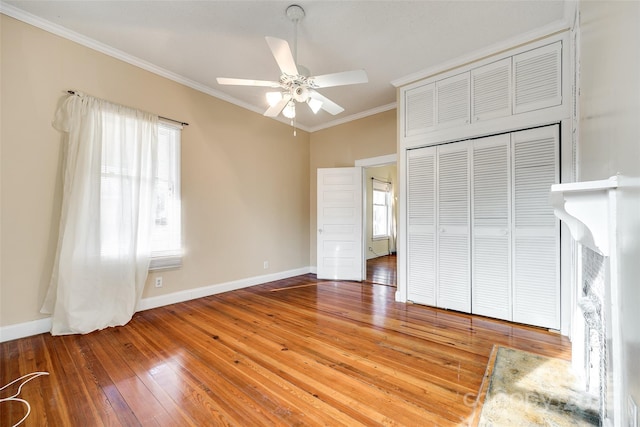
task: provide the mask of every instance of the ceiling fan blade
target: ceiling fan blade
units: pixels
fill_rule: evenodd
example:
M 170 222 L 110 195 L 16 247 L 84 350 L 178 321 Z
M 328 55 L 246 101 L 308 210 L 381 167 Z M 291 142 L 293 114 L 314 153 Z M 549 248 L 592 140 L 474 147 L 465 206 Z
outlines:
M 284 40 L 272 37 L 265 37 L 266 40 L 279 67 L 283 74 L 294 76 L 299 75 L 296 64 L 288 43 Z
M 310 97 L 317 100 L 322 102 L 321 108 L 331 114 L 336 115 L 344 111 L 344 108 L 327 98 L 321 94 L 313 90 L 310 90 Z
M 350 71 L 328 74 L 308 78 L 312 81 L 312 86 L 316 88 L 321 88 L 364 83 L 368 83 L 368 78 L 366 72 L 363 70 L 354 70 Z
M 252 86 L 270 87 L 275 88 L 280 87 L 280 82 L 259 80 L 243 79 L 233 78 L 217 77 L 217 82 L 222 85 L 229 85 Z
M 291 97 L 289 96 L 284 96 L 278 103 L 274 105 L 267 109 L 263 115 L 269 117 L 275 117 L 279 115 L 280 113 L 291 99 Z

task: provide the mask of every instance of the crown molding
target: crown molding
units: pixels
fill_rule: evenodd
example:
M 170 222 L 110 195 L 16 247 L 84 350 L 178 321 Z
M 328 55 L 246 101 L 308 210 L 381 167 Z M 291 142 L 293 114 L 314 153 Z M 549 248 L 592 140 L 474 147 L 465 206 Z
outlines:
M 264 111 L 252 105 L 237 99 L 210 87 L 158 66 L 91 38 L 39 17 L 0 0 L 0 13 L 89 48 L 127 63 L 178 83 L 221 100 L 225 101 L 256 113 L 263 115 Z M 291 121 L 283 117 L 276 117 L 275 120 L 289 125 Z M 309 132 L 309 128 L 302 125 L 296 125 L 297 129 Z
M 395 87 L 399 87 L 451 70 L 458 68 L 464 65 L 479 61 L 483 59 L 528 43 L 567 31 L 572 27 L 566 19 L 563 19 L 539 28 L 482 49 L 479 49 L 470 54 L 461 56 L 454 59 L 391 81 L 391 84 Z
M 314 132 L 332 127 L 349 122 L 353 121 L 387 111 L 392 110 L 397 108 L 397 103 L 393 102 L 382 106 L 351 115 L 310 128 L 309 132 L 313 133 Z

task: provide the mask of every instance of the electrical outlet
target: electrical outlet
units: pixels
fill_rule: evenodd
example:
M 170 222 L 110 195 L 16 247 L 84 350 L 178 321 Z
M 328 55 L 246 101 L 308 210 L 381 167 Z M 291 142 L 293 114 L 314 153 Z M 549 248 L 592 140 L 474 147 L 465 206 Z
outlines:
M 163 285 L 163 280 L 161 276 L 155 278 L 155 287 L 157 288 L 161 288 Z
M 269 267 L 269 263 L 268 261 L 264 261 L 263 266 L 264 269 L 268 269 Z
M 628 414 L 628 426 L 631 427 L 639 427 L 638 420 L 638 408 L 632 396 L 628 396 L 628 409 L 627 407 Z

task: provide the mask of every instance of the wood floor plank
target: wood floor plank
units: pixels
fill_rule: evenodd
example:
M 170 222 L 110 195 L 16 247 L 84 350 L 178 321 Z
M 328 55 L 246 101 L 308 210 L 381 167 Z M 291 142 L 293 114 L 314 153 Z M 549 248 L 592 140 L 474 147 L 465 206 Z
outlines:
M 179 405 L 188 413 L 196 425 L 205 425 L 210 422 L 219 425 L 232 425 L 232 421 L 235 417 L 234 400 L 226 401 L 218 398 L 216 385 L 218 380 L 203 383 L 191 372 L 192 366 L 192 350 L 181 345 L 181 339 L 177 337 L 171 337 L 166 334 L 167 326 L 172 326 L 158 321 L 154 316 L 159 313 L 150 312 L 133 320 L 147 341 L 153 341 L 163 349 L 164 356 L 156 360 L 158 364 L 152 369 L 154 379 L 172 398 Z M 201 375 L 211 375 L 211 372 L 202 372 Z M 159 329 L 164 332 L 158 336 Z
M 283 334 L 279 335 L 273 332 L 269 332 L 269 328 L 250 317 L 250 313 L 237 313 L 239 317 L 234 317 L 233 307 L 225 306 L 222 310 L 228 309 L 230 318 L 238 328 L 234 333 L 240 333 L 250 328 L 246 322 L 260 325 L 260 334 L 249 338 L 254 341 L 259 341 L 265 346 L 261 354 L 269 353 L 273 355 L 274 363 L 279 363 L 288 370 L 296 371 L 298 376 L 303 376 L 305 384 L 309 384 L 312 380 L 304 376 L 311 366 L 314 370 L 318 371 L 319 377 L 313 382 L 317 388 L 308 392 L 317 395 L 319 390 L 327 390 L 331 387 L 339 384 L 341 389 L 352 390 L 360 387 L 367 381 L 361 376 L 355 375 L 355 371 L 351 371 L 348 376 L 343 374 L 339 368 L 349 358 L 348 353 L 342 351 L 342 362 L 332 359 L 326 355 L 327 348 L 317 352 L 305 345 L 305 340 L 292 341 Z M 374 419 L 383 420 L 390 415 L 381 413 L 380 409 L 389 407 L 389 393 L 386 393 L 374 384 L 369 384 L 367 395 L 354 393 L 355 400 L 351 399 L 351 404 L 359 406 L 361 413 L 367 413 Z M 425 418 L 422 409 L 417 409 L 415 416 L 420 415 Z M 408 403 L 405 407 L 406 412 L 415 410 Z M 402 418 L 405 414 L 394 414 L 396 418 Z M 345 395 L 338 398 L 340 400 L 350 399 Z M 278 357 L 278 350 L 283 357 Z
M 160 384 L 155 381 L 154 375 L 158 368 L 155 362 L 157 355 L 147 344 L 147 341 L 137 333 L 135 327 L 118 329 L 121 333 L 113 334 L 109 337 L 112 341 L 112 346 L 121 352 L 123 360 L 144 384 L 149 390 L 150 395 L 154 397 L 164 409 L 172 418 L 174 425 L 187 426 L 194 426 L 196 425 L 187 412 L 184 411 L 181 405 L 177 404 Z
M 52 341 L 54 338 L 48 334 L 41 334 L 25 340 L 31 342 L 36 350 L 35 354 L 37 371 L 44 372 L 50 372 L 49 376 L 40 378 L 38 385 L 41 391 L 45 405 L 46 418 L 42 420 L 42 425 L 64 425 L 69 423 L 70 415 L 55 381 L 51 381 L 52 372 L 51 368 L 54 364 L 52 357 Z
M 42 420 L 42 425 L 47 425 L 48 415 L 46 411 L 46 407 L 40 387 L 48 381 L 42 381 L 42 377 L 37 377 L 25 384 L 19 397 L 26 400 L 30 403 L 33 419 Z M 18 342 L 19 356 L 19 366 L 20 372 L 39 372 L 40 370 L 37 362 L 38 340 L 23 340 Z
M 436 390 L 441 394 L 452 393 L 456 399 L 460 391 L 465 392 L 475 391 L 476 387 L 472 389 L 464 389 L 460 384 L 460 371 L 458 371 L 457 381 L 452 382 L 447 380 L 444 376 L 437 376 L 438 365 L 432 360 L 424 361 L 414 356 L 415 366 L 407 367 L 397 361 L 398 352 L 405 353 L 412 351 L 406 341 L 404 347 L 391 348 L 386 335 L 379 331 L 368 331 L 374 335 L 374 341 L 360 339 L 358 332 L 353 335 L 341 333 L 339 325 L 333 324 L 327 328 L 334 337 L 339 337 L 343 343 L 348 343 L 347 348 L 336 341 L 331 342 L 331 336 L 324 336 L 320 338 L 306 337 L 298 344 L 306 344 L 305 350 L 317 357 L 323 357 L 327 363 L 340 370 L 342 366 L 348 366 L 353 376 L 357 371 L 362 376 L 361 381 L 370 376 L 376 376 L 378 385 L 386 377 L 390 385 L 396 383 L 401 384 L 405 387 L 412 384 L 425 390 L 430 389 L 432 393 Z M 278 315 L 274 315 L 274 326 L 278 323 L 277 319 L 294 320 L 293 313 L 285 318 L 285 310 L 281 308 Z M 292 322 L 277 327 L 282 332 L 292 330 Z M 479 368 L 478 373 L 483 372 L 486 365 L 482 364 Z M 258 314 L 260 306 L 256 306 L 252 311 Z M 230 306 L 229 310 L 238 309 L 234 306 Z M 269 327 L 263 327 L 262 331 L 269 330 Z M 299 318 L 303 316 L 302 312 L 298 312 Z M 298 336 L 305 331 L 300 330 Z M 343 363 L 345 359 L 349 363 Z M 444 402 L 433 402 L 436 404 Z
M 0 394 L 0 398 L 7 398 L 16 394 L 20 384 L 20 380 L 12 385 L 8 385 L 13 381 L 18 379 L 23 375 L 21 370 L 20 349 L 21 342 L 16 341 L 12 341 L 3 344 L 2 351 L 2 370 L 0 371 L 3 375 L 3 380 L 0 385 L 6 387 Z M 12 401 L 6 401 L 0 405 L 0 414 L 3 414 L 3 420 L 0 420 L 0 425 L 12 425 L 24 417 L 27 412 L 27 408 L 23 403 Z M 16 397 L 23 398 L 27 394 L 33 394 L 31 391 L 33 384 L 29 387 L 25 386 L 22 393 Z M 10 424 L 2 421 L 5 419 L 11 421 Z M 17 363 L 9 363 L 14 360 Z
M 212 393 L 225 402 L 233 402 L 236 408 L 242 407 L 243 414 L 238 414 L 233 407 L 226 408 L 234 419 L 242 419 L 255 422 L 269 419 L 278 409 L 283 407 L 283 402 L 279 402 L 262 392 L 258 383 L 244 371 L 239 368 L 245 357 L 237 352 L 230 351 L 219 345 L 221 341 L 206 334 L 183 321 L 176 322 L 174 317 L 164 321 L 157 318 L 156 322 L 164 322 L 166 330 L 180 329 L 183 335 L 174 343 L 190 348 L 190 358 L 183 358 L 182 366 L 192 372 L 199 382 L 211 389 Z M 258 406 L 255 401 L 261 401 Z M 283 413 L 289 413 L 286 409 Z
M 106 330 L 103 334 L 104 338 L 98 342 L 93 341 L 84 349 L 84 353 L 92 355 L 92 371 L 101 373 L 98 382 L 103 389 L 110 391 L 109 400 L 124 425 L 149 425 L 153 424 L 166 425 L 175 422 L 145 384 L 129 366 L 123 358 L 129 349 L 114 345 L 114 335 L 120 335 L 120 329 Z M 117 397 L 118 406 L 114 404 Z M 140 396 L 147 396 L 141 400 Z
M 233 344 L 233 335 L 225 336 L 223 330 L 216 328 L 216 335 L 212 336 L 207 334 L 197 335 L 203 331 L 192 325 L 185 319 L 181 318 L 179 324 L 187 333 L 181 336 L 181 345 L 188 345 L 197 357 L 203 359 L 201 360 L 221 378 L 207 381 L 209 384 L 218 382 L 222 379 L 226 380 L 239 381 L 231 386 L 243 391 L 261 402 L 260 408 L 245 401 L 244 408 L 245 413 L 251 407 L 258 415 L 263 420 L 273 414 L 278 415 L 280 420 L 289 418 L 296 411 L 286 403 L 281 403 L 274 408 L 272 404 L 276 397 L 283 397 L 282 393 L 278 393 L 278 389 L 264 387 L 270 382 L 279 383 L 274 385 L 283 386 L 280 376 L 271 374 L 271 370 L 253 367 L 250 355 L 243 353 L 242 349 Z M 304 409 L 299 411 L 299 416 L 303 417 L 307 416 L 316 409 L 318 405 L 308 405 L 311 399 L 300 399 L 309 394 L 297 391 L 293 403 Z M 177 323 L 172 319 L 165 324 L 166 329 Z M 290 384 L 285 384 L 284 388 L 288 390 L 298 390 Z M 209 350 L 200 354 L 198 347 L 206 346 Z M 317 413 L 323 414 L 332 409 L 324 407 Z M 231 400 L 237 403 L 242 402 L 242 397 L 238 396 Z M 232 379 L 234 373 L 242 373 L 243 377 Z M 260 373 L 260 380 L 256 382 L 255 373 Z M 292 399 L 285 398 L 284 401 L 291 402 Z M 203 372 L 204 368 L 198 371 Z M 189 342 L 192 339 L 196 341 Z
M 395 272 L 386 271 L 384 265 L 364 283 L 318 280 L 310 274 L 137 313 L 128 325 L 79 336 L 54 337 L 45 334 L 0 344 L 0 382 L 4 384 L 33 370 L 49 371 L 52 375 L 36 379 L 22 391 L 34 408 L 25 425 L 74 426 L 101 425 L 124 426 L 136 425 L 181 426 L 225 425 L 237 426 L 336 425 L 470 425 L 477 414 L 474 408 L 494 345 L 504 345 L 553 357 L 570 358 L 570 344 L 565 337 L 536 328 L 412 304 L 394 302 L 395 283 L 372 284 L 373 280 L 395 282 Z M 23 407 L 9 407 L 0 405 L 0 425 L 9 425 L 23 414 Z

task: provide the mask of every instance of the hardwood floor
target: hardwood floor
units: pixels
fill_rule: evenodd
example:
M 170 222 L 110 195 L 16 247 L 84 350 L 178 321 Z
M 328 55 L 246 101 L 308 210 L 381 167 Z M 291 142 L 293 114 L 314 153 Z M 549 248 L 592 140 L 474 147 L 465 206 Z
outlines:
M 46 333 L 1 344 L 0 381 L 3 385 L 20 376 L 35 371 L 49 371 L 50 375 L 37 378 L 25 385 L 20 396 L 30 402 L 33 411 L 24 425 L 75 426 L 122 425 L 193 426 L 216 425 L 258 426 L 269 425 L 466 425 L 472 419 L 475 402 L 493 345 L 499 344 L 556 357 L 569 358 L 570 350 L 568 339 L 543 330 L 415 305 L 394 302 L 395 287 L 353 282 L 319 281 L 312 275 L 307 275 L 137 313 L 128 325 L 80 336 L 53 337 Z M 0 425 L 11 425 L 24 415 L 24 406 L 16 402 L 5 402 L 0 405 Z M 15 393 L 14 389 L 2 391 L 2 397 Z
M 381 256 L 367 260 L 367 282 L 396 287 L 397 285 L 397 256 L 393 254 L 391 255 Z

